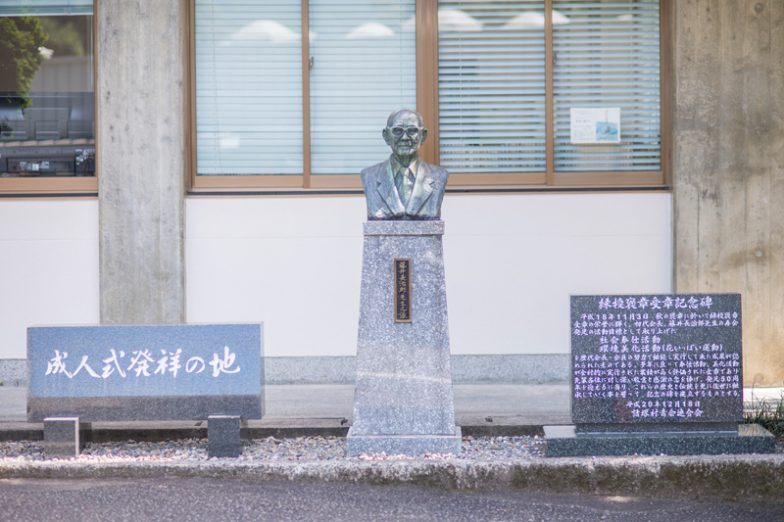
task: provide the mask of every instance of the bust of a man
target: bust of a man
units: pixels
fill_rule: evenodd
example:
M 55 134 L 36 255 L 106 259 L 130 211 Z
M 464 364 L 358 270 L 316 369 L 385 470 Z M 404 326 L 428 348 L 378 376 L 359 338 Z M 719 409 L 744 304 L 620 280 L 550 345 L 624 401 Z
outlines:
M 426 163 L 419 158 L 418 151 L 428 134 L 420 114 L 412 110 L 404 109 L 391 113 L 381 134 L 393 153 L 383 162 L 364 169 L 361 173 L 367 204 L 368 220 L 440 219 L 440 210 L 448 175 L 447 171 L 439 166 Z

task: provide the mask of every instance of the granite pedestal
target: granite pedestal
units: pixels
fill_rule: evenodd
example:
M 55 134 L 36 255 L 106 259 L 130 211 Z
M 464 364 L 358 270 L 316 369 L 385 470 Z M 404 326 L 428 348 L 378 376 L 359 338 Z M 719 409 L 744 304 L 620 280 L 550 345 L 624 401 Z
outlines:
M 584 456 L 661 455 L 700 455 L 773 453 L 775 449 L 775 437 L 761 426 L 754 424 L 739 424 L 732 430 L 713 430 L 707 429 L 687 431 L 681 426 L 669 431 L 664 430 L 656 431 L 579 432 L 574 426 L 544 426 L 547 443 L 546 452 L 547 457 Z
M 44 442 L 43 446 L 45 458 L 73 458 L 78 457 L 85 444 L 85 439 L 83 431 L 89 430 L 90 424 L 80 423 L 79 417 L 48 417 L 43 420 L 44 428 Z
M 241 420 L 239 416 L 227 415 L 212 415 L 208 417 L 208 457 L 224 457 L 235 458 L 240 456 L 241 452 Z
M 442 243 L 443 221 L 370 221 L 365 224 L 362 279 L 353 424 L 347 438 L 348 454 L 377 453 L 419 455 L 427 453 L 458 453 L 461 447 L 461 434 L 455 423 L 450 361 L 446 295 Z M 395 276 L 395 259 L 410 259 L 409 285 L 405 304 L 408 316 L 397 323 L 395 301 L 400 298 Z

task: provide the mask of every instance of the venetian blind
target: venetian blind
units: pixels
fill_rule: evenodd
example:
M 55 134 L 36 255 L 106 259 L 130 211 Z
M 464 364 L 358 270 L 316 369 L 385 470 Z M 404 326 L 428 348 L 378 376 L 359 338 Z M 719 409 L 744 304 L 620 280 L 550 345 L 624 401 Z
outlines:
M 588 170 L 659 170 L 660 164 L 661 132 L 660 128 L 659 37 L 659 0 L 626 0 L 594 1 L 554 0 L 554 51 L 555 169 L 563 171 Z M 570 136 L 570 108 L 620 108 L 620 143 L 573 145 Z
M 92 14 L 93 8 L 93 0 L 0 0 L 0 16 L 24 16 L 28 15 L 45 16 L 68 15 L 88 15 Z
M 545 73 L 544 0 L 512 1 L 438 1 L 439 49 L 439 134 L 441 164 L 455 172 L 475 173 L 490 172 L 494 173 L 544 171 L 546 162 L 545 141 Z
M 197 175 L 297 175 L 302 173 L 301 18 L 300 1 L 278 0 L 259 2 L 244 0 L 195 0 L 197 159 Z
M 401 108 L 416 108 L 415 0 L 368 0 L 361 2 L 326 0 L 309 0 L 309 11 L 311 68 L 310 73 L 311 157 L 313 174 L 357 174 L 363 168 L 384 160 L 390 153 L 380 134 L 390 113 Z

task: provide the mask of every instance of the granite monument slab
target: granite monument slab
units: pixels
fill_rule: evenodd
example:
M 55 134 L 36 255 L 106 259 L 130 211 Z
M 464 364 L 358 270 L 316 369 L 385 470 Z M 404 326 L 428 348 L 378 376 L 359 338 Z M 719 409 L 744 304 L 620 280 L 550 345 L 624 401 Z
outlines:
M 737 294 L 687 294 L 683 295 L 637 295 L 571 296 L 571 406 L 574 428 L 547 427 L 548 456 L 643 453 L 647 454 L 740 453 L 772 451 L 772 437 L 755 428 L 738 428 L 743 419 L 743 386 L 741 336 L 741 296 Z
M 82 327 L 33 327 L 28 329 L 28 420 L 35 423 L 52 416 L 78 417 L 83 421 L 181 420 L 206 420 L 209 415 L 236 415 L 246 419 L 259 419 L 262 415 L 262 324 L 218 324 L 202 325 L 86 326 Z

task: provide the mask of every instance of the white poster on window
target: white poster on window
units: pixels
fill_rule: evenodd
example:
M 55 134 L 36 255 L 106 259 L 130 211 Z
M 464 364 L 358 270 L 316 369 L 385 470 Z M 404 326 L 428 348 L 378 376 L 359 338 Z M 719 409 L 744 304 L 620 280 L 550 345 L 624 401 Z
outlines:
M 577 144 L 620 143 L 621 132 L 620 123 L 620 108 L 570 108 L 570 128 L 571 144 Z

